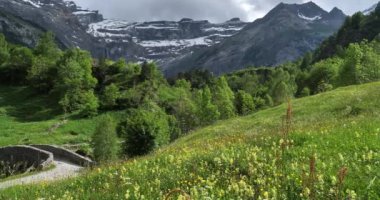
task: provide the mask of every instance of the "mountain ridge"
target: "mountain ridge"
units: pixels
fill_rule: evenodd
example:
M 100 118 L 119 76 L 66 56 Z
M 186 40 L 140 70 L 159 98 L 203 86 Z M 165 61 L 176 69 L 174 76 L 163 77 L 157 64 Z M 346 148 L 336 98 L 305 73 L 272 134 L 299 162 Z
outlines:
M 225 73 L 251 65 L 260 66 L 268 66 L 277 65 L 287 61 L 292 61 L 300 57 L 309 51 L 315 50 L 322 41 L 335 32 L 343 23 L 346 17 L 340 9 L 334 9 L 328 13 L 313 2 L 304 4 L 290 4 L 280 3 L 265 16 L 248 25 L 236 35 L 227 39 L 221 43 L 211 47 L 186 56 L 182 59 L 169 64 L 166 75 L 173 76 L 178 73 L 196 68 L 206 69 L 217 74 Z M 185 70 L 183 66 L 186 66 Z

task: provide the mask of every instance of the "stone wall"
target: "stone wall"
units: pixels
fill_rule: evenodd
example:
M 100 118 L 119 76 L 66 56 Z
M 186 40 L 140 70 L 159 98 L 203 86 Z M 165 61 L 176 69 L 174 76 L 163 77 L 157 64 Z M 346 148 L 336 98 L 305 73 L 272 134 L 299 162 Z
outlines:
M 94 164 L 93 161 L 88 158 L 82 156 L 74 152 L 70 151 L 66 149 L 51 145 L 30 145 L 32 146 L 39 149 L 50 152 L 53 154 L 55 159 L 66 161 L 71 163 L 85 167 L 86 167 L 90 166 Z
M 0 161 L 10 162 L 12 163 L 27 162 L 29 167 L 33 167 L 43 169 L 53 163 L 54 157 L 52 153 L 44 150 L 29 146 L 23 146 L 19 145 L 21 146 L 16 146 L 4 147 L 0 148 Z

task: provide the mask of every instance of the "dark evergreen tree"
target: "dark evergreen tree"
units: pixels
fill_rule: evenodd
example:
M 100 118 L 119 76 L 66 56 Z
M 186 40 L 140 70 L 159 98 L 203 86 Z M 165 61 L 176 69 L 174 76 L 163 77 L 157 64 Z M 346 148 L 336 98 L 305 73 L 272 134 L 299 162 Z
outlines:
M 214 104 L 218 107 L 218 111 L 220 112 L 220 118 L 223 119 L 227 119 L 232 117 L 235 116 L 236 111 L 235 113 L 234 99 L 235 99 L 233 91 L 230 88 L 225 77 L 223 76 L 219 78 L 218 78 L 214 87 L 213 100 Z
M 0 34 L 0 66 L 7 62 L 10 56 L 9 51 L 8 42 L 6 40 L 4 35 L 2 34 Z
M 91 144 L 93 149 L 93 153 L 95 160 L 99 163 L 105 163 L 107 162 L 116 160 L 118 157 L 119 152 L 120 148 L 119 143 L 116 132 L 116 124 L 112 117 L 108 115 L 105 115 L 99 119 L 94 134 L 93 133 Z

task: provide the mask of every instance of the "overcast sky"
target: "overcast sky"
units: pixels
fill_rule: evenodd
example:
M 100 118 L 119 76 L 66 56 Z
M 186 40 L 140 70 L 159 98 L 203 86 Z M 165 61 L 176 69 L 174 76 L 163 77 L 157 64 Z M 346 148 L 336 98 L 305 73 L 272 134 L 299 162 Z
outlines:
M 79 5 L 85 8 L 96 10 L 100 10 L 104 17 L 110 19 L 124 19 L 130 21 L 137 21 L 170 20 L 179 20 L 185 17 L 195 19 L 206 19 L 215 22 L 222 22 L 234 17 L 239 17 L 245 21 L 252 21 L 263 16 L 270 10 L 280 2 L 291 3 L 303 3 L 310 0 L 73 0 Z M 341 9 L 347 14 L 352 14 L 355 12 L 367 9 L 380 0 L 315 0 L 313 1 L 329 12 L 335 6 Z

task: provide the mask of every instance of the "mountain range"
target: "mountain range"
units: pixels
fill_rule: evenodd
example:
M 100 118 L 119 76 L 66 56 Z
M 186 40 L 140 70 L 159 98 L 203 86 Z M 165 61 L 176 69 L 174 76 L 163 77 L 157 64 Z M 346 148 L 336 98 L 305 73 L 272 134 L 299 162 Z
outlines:
M 328 13 L 313 2 L 302 4 L 287 4 L 281 3 L 269 12 L 266 16 L 251 23 L 243 22 L 238 18 L 234 18 L 223 23 L 212 23 L 206 20 L 194 20 L 186 18 L 176 21 L 130 22 L 123 20 L 114 20 L 106 19 L 97 11 L 83 9 L 72 2 L 60 0 L 0 0 L 0 31 L 12 42 L 33 47 L 42 33 L 48 31 L 55 33 L 57 41 L 62 48 L 78 47 L 90 51 L 94 57 L 100 58 L 104 57 L 113 59 L 124 58 L 128 61 L 156 61 L 167 76 L 173 76 L 178 73 L 194 69 L 206 69 L 218 74 L 229 72 L 249 66 L 270 66 L 297 59 L 306 53 L 317 48 L 320 43 L 339 29 L 347 16 L 336 7 Z
M 241 31 L 237 34 L 227 39 L 221 43 L 188 55 L 183 58 L 170 63 L 165 73 L 169 76 L 195 68 L 206 69 L 217 74 L 225 73 L 244 68 L 248 66 L 274 66 L 289 61 L 293 61 L 301 57 L 306 53 L 314 50 L 328 37 L 335 33 L 341 26 L 347 16 L 341 10 L 335 8 L 329 12 L 325 11 L 313 2 L 302 4 L 287 4 L 281 3 L 272 10 L 264 17 L 253 22 L 248 25 Z
M 181 56 L 203 48 L 211 46 L 219 43 L 225 39 L 234 35 L 244 28 L 248 23 L 243 22 L 237 17 L 223 23 L 215 24 L 205 20 L 196 21 L 188 18 L 185 18 L 177 22 L 175 21 L 158 21 L 138 23 L 121 20 L 106 20 L 90 24 L 88 26 L 87 32 L 99 40 L 99 42 L 103 42 L 110 46 L 114 46 L 133 43 L 138 45 L 144 49 L 144 55 L 139 55 L 138 60 L 153 60 L 161 66 Z M 115 53 L 111 51 L 109 57 L 114 57 Z

